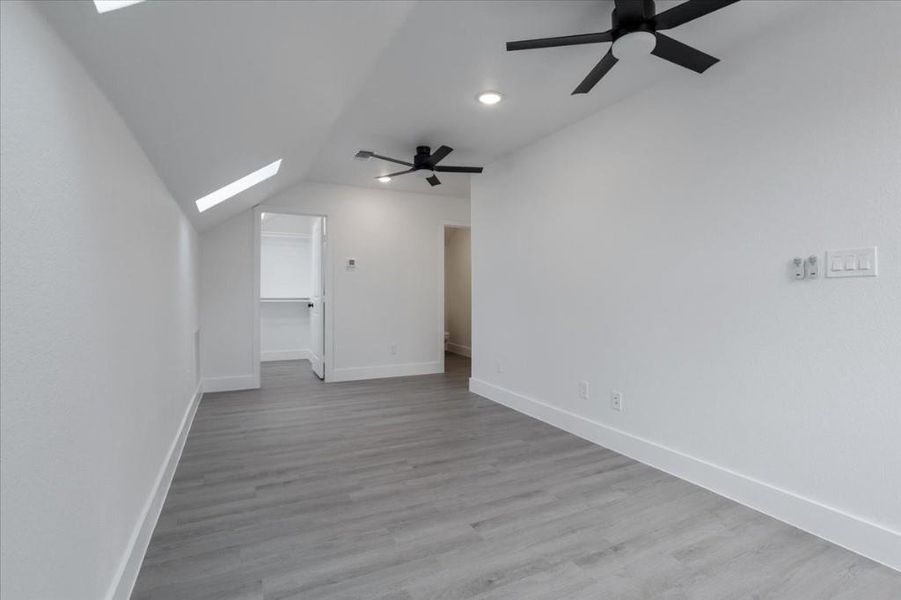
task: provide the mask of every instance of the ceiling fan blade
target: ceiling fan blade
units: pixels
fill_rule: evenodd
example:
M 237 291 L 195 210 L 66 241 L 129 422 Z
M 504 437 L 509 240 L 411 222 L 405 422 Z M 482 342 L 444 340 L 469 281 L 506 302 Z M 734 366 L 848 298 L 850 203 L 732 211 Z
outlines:
M 374 153 L 370 153 L 371 158 L 376 158 L 387 161 L 392 162 L 403 165 L 409 166 L 413 167 L 413 163 L 408 162 L 393 158 L 380 155 Z
M 481 173 L 484 169 L 480 167 L 452 166 L 436 166 L 433 171 L 440 172 L 467 173 Z
M 453 151 L 453 149 L 445 145 L 441 145 L 436 151 L 432 153 L 426 161 L 428 165 L 433 167 L 440 161 Z
M 616 19 L 619 23 L 624 24 L 640 22 L 647 20 L 653 17 L 654 3 L 648 0 L 615 0 Z
M 613 40 L 611 31 L 604 32 L 573 35 L 556 37 L 525 40 L 510 42 L 506 42 L 506 51 L 512 51 L 554 47 L 609 42 Z
M 572 93 L 572 95 L 588 93 L 600 80 L 618 61 L 610 49 L 608 51 L 587 76 Z
M 656 46 L 652 53 L 654 55 L 699 73 L 702 73 L 711 66 L 720 60 L 694 48 L 662 34 L 656 33 Z
M 434 174 L 426 179 L 430 184 L 432 186 L 436 186 L 441 184 L 440 180 Z
M 406 170 L 402 171 L 388 174 L 375 177 L 375 179 L 377 179 L 381 177 L 394 177 L 405 174 L 411 173 L 418 170 L 414 168 Z
M 739 0 L 690 0 L 658 14 L 653 18 L 656 25 L 656 30 L 664 30 L 673 28 L 703 16 L 737 2 Z

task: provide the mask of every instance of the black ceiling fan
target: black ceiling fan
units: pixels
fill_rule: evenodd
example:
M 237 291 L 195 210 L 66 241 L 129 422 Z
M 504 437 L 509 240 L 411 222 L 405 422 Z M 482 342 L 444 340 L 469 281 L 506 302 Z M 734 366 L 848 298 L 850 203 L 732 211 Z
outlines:
M 425 178 L 431 186 L 441 185 L 440 181 L 434 172 L 469 173 L 479 173 L 483 172 L 483 167 L 449 166 L 442 166 L 437 164 L 454 150 L 442 144 L 433 154 L 429 146 L 417 146 L 412 163 L 405 161 L 377 154 L 371 151 L 361 150 L 354 156 L 359 159 L 375 158 L 411 167 L 409 169 L 381 176 L 375 179 L 383 177 L 392 177 L 417 172 Z
M 658 32 L 674 28 L 734 3 L 739 0 L 689 0 L 663 12 L 655 14 L 655 2 L 651 0 L 615 0 L 615 7 L 612 13 L 612 28 L 604 32 L 507 42 L 506 49 L 510 51 L 609 42 L 614 43 L 604 56 L 571 94 L 587 94 L 621 58 L 649 53 L 699 73 L 703 72 L 718 61 L 718 59 Z

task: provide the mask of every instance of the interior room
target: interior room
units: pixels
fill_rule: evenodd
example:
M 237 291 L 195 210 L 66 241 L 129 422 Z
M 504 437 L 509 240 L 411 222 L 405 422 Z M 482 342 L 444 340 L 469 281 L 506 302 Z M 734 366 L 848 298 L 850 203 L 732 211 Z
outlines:
M 323 0 L 5 0 L 0 3 L 0 597 L 18 600 L 471 600 L 722 599 L 853 600 L 901 599 L 901 12 L 901 2 L 873 0 Z
M 472 357 L 471 338 L 471 232 L 469 227 L 444 226 L 444 304 L 445 356 L 450 354 L 455 366 L 468 368 L 469 363 L 468 359 Z

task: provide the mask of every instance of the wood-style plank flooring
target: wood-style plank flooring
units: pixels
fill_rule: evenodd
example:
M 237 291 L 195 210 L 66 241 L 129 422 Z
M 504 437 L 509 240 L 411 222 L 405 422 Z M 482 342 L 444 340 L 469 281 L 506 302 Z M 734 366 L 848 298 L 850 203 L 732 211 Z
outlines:
M 721 497 L 467 392 L 469 361 L 448 354 L 448 374 L 323 385 L 304 362 L 264 363 L 262 390 L 205 395 L 201 403 L 133 595 L 135 599 L 273 600 L 288 598 L 343 600 L 486 599 L 739 599 L 750 598 L 887 600 L 901 598 L 901 574 Z

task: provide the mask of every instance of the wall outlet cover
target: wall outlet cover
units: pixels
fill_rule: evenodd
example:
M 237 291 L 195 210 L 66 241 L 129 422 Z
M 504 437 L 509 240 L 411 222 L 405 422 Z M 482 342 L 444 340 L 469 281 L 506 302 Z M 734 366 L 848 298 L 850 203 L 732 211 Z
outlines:
M 579 381 L 578 387 L 579 393 L 579 397 L 583 399 L 589 399 L 590 395 L 590 390 L 588 381 Z
M 623 396 L 621 392 L 615 390 L 611 392 L 610 399 L 611 409 L 620 412 L 623 410 Z

